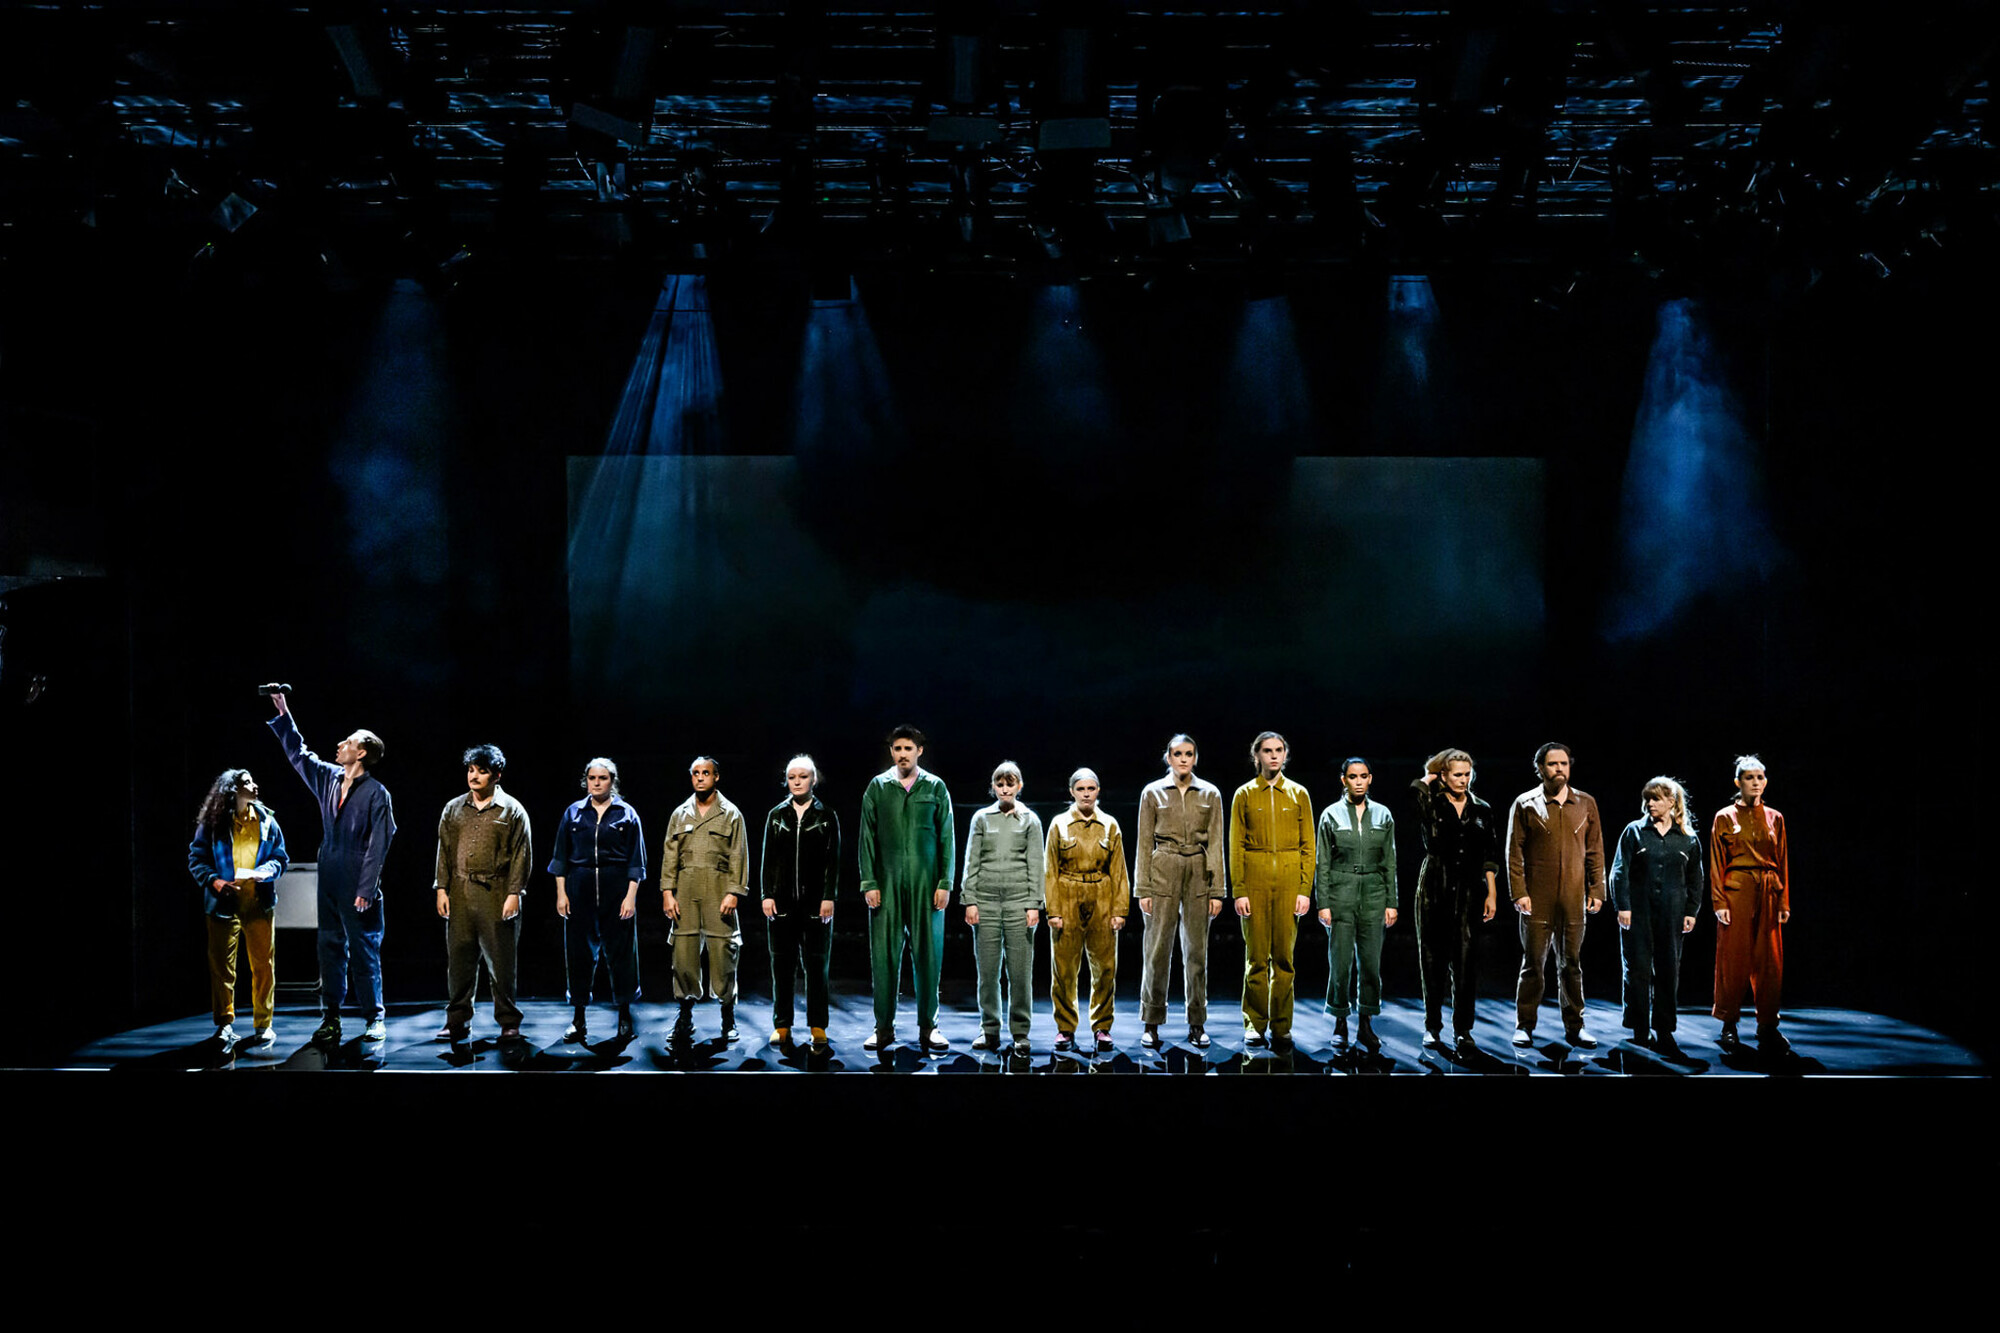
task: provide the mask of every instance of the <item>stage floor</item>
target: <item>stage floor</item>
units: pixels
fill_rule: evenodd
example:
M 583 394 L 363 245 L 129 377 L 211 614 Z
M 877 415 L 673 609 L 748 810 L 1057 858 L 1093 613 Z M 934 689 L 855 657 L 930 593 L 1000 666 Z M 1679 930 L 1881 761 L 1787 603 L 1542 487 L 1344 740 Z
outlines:
M 721 1043 L 715 1004 L 698 1006 L 695 1039 L 681 1047 L 668 1039 L 678 1009 L 658 1002 L 636 1005 L 639 1036 L 619 1043 L 613 1008 L 593 1007 L 588 1046 L 561 1042 L 571 1011 L 562 1001 L 526 1001 L 522 1041 L 502 1044 L 488 1010 L 475 1017 L 470 1040 L 456 1046 L 431 1039 L 445 1017 L 442 1005 L 391 1005 L 387 1040 L 361 1042 L 362 1021 L 349 1015 L 342 1044 L 324 1049 L 309 1042 L 318 1017 L 311 1006 L 282 1007 L 274 1024 L 278 1044 L 266 1050 L 223 1049 L 209 1038 L 214 1027 L 206 1014 L 130 1030 L 87 1044 L 53 1067 L 74 1070 L 328 1071 L 410 1073 L 575 1072 L 687 1074 L 846 1072 L 929 1074 L 1080 1073 L 1213 1075 L 1270 1073 L 1368 1075 L 1628 1076 L 1678 1078 L 1701 1076 L 1987 1076 L 1990 1071 L 1977 1054 L 1933 1031 L 1880 1015 L 1846 1009 L 1801 1009 L 1784 1015 L 1790 1053 L 1768 1060 L 1751 1045 L 1733 1057 L 1717 1049 L 1718 1022 L 1703 1012 L 1683 1012 L 1677 1037 L 1684 1058 L 1670 1061 L 1627 1040 L 1614 1004 L 1591 1003 L 1586 1023 L 1601 1044 L 1588 1052 L 1560 1041 L 1561 1018 L 1549 1007 L 1533 1048 L 1512 1047 L 1513 1007 L 1503 999 L 1482 1000 L 1475 1034 L 1481 1051 L 1471 1060 L 1422 1048 L 1421 1003 L 1392 1001 L 1375 1023 L 1383 1043 L 1380 1055 L 1333 1050 L 1333 1019 L 1315 1006 L 1296 1017 L 1292 1053 L 1245 1049 L 1234 1004 L 1211 1011 L 1211 1047 L 1200 1051 L 1185 1043 L 1185 1023 L 1177 1006 L 1162 1027 L 1163 1050 L 1143 1049 L 1137 1016 L 1121 1016 L 1114 1027 L 1115 1047 L 1109 1054 L 1056 1055 L 1049 1005 L 1038 1004 L 1029 1060 L 969 1049 L 980 1028 L 976 1009 L 946 1005 L 938 1022 L 953 1049 L 928 1056 L 917 1049 L 914 1009 L 904 1001 L 894 1049 L 877 1053 L 862 1049 L 874 1023 L 866 996 L 834 996 L 829 1054 L 771 1046 L 768 1001 L 749 995 L 737 1010 L 738 1043 Z M 236 1029 L 248 1037 L 247 1016 Z

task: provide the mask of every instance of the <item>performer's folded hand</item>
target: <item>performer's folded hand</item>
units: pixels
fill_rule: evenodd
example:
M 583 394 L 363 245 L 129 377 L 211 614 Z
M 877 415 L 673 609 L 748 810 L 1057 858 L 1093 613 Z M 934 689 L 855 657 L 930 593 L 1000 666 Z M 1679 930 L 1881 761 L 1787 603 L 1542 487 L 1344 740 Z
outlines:
M 967 925 L 976 926 L 979 921 L 979 908 L 975 905 L 967 905 L 964 910 L 964 920 Z
M 1616 913 L 1618 923 L 1621 929 L 1629 929 L 1632 924 L 1632 913 L 1628 910 L 1622 910 Z
M 559 888 L 556 894 L 556 905 L 558 909 L 559 916 L 566 919 L 570 913 L 570 905 L 566 892 Z
M 519 895 L 510 893 L 504 897 L 502 915 L 503 921 L 515 919 L 520 913 L 520 900 Z
M 354 901 L 355 910 L 359 913 L 364 913 L 371 909 L 372 904 L 370 900 L 365 897 L 357 895 Z
M 1398 918 L 1398 909 L 1393 908 L 1386 908 L 1384 914 L 1384 924 L 1385 928 L 1390 928 L 1394 926 Z
M 636 884 L 628 893 L 621 903 L 620 920 L 632 920 L 636 915 Z
M 1592 898 L 1587 900 L 1586 907 L 1587 913 L 1592 914 L 1598 913 L 1601 909 L 1603 905 L 1603 899 L 1599 898 Z
M 1321 909 L 1318 914 L 1318 919 L 1323 926 L 1331 927 L 1332 917 L 1331 908 L 1327 909 Z
M 288 714 L 288 708 L 286 696 L 283 692 L 273 692 L 270 697 L 279 715 Z
M 1059 930 L 1063 928 L 1063 919 L 1059 916 L 1051 916 L 1047 919 L 1052 929 Z
M 949 900 L 949 889 L 936 889 L 933 895 L 934 910 L 943 911 L 947 907 Z
M 819 918 L 822 924 L 830 924 L 834 916 L 835 906 L 832 900 L 822 900 L 819 909 Z
M 1692 916 L 1687 916 L 1683 918 L 1683 933 L 1690 933 L 1694 927 L 1696 918 Z
M 1218 917 L 1222 907 L 1222 899 L 1211 899 L 1209 903 L 1209 914 L 1211 918 Z
M 1122 916 L 1117 916 L 1110 919 L 1110 924 L 1113 932 L 1121 930 L 1126 921 L 1126 918 Z
M 1778 917 L 1780 924 L 1788 923 L 1790 914 L 1788 909 L 1779 910 Z
M 1295 906 L 1294 915 L 1302 918 L 1311 908 L 1310 898 L 1304 895 L 1296 895 L 1295 900 Z
M 1514 900 L 1514 906 L 1518 913 L 1523 916 L 1530 915 L 1532 911 L 1531 897 L 1526 894 Z
M 719 910 L 721 914 L 726 916 L 734 913 L 738 905 L 737 894 L 724 894 L 719 906 Z
M 1026 909 L 1026 923 L 1028 928 L 1032 931 L 1038 928 L 1040 916 L 1041 915 L 1038 909 Z
M 1726 908 L 1719 908 L 1715 910 L 1714 914 L 1719 924 L 1723 926 L 1727 926 L 1731 924 L 1730 910 Z
M 762 910 L 767 919 L 774 919 L 777 913 L 775 900 L 765 897 L 762 901 Z
M 679 907 L 676 895 L 670 891 L 663 891 L 663 904 L 665 913 L 669 918 L 678 921 Z
M 437 914 L 448 921 L 450 914 L 448 890 L 438 889 L 435 894 Z
M 1247 896 L 1234 899 L 1235 910 L 1240 917 L 1247 917 L 1251 914 L 1250 901 Z
M 864 895 L 864 903 L 871 909 L 880 909 L 882 901 L 882 895 L 880 890 L 868 890 Z
M 1152 912 L 1152 900 L 1151 895 L 1139 897 L 1138 902 L 1143 915 L 1150 916 Z

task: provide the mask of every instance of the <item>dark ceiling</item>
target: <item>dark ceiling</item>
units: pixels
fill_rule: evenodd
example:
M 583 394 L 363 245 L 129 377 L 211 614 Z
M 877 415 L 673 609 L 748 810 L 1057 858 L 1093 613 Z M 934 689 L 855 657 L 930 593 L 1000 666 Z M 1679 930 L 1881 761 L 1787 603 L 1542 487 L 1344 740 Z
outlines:
M 110 0 L 91 6 L 0 2 L 0 255 L 70 230 L 274 265 L 434 268 L 477 249 L 554 257 L 744 253 L 863 263 L 913 257 L 990 263 L 1321 262 L 1363 255 L 1674 260 L 1718 247 L 1812 269 L 1843 263 L 1889 269 L 1990 229 L 2000 164 L 1986 136 L 1996 6 L 1966 1 L 1903 7 L 1781 3 L 1658 6 L 1533 0 L 1423 7 L 1294 1 L 1253 8 L 1196 4 L 980 3 L 914 8 L 665 0 L 567 4 L 272 4 L 265 0 Z

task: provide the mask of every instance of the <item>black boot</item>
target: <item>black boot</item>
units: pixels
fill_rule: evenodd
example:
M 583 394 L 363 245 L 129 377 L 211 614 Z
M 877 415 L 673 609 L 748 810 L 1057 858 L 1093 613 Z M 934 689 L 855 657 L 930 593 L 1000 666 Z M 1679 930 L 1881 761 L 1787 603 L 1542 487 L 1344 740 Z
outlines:
M 1380 1038 L 1373 1029 L 1370 1016 L 1364 1014 L 1359 1017 L 1358 1030 L 1359 1043 L 1372 1054 L 1378 1054 L 1381 1046 Z
M 673 1040 L 680 1042 L 690 1041 L 694 1034 L 694 1001 L 685 999 L 680 1002 L 679 1015 L 672 1031 Z
M 1741 1044 L 1737 1029 L 1737 1021 L 1729 1020 L 1723 1023 L 1721 1032 L 1718 1042 L 1719 1048 L 1726 1054 L 1734 1054 L 1740 1052 Z
M 620 1040 L 628 1041 L 636 1037 L 637 1033 L 636 1025 L 629 1006 L 621 1006 L 619 1011 L 617 1035 Z
M 722 1005 L 720 1012 L 721 1035 L 726 1043 L 735 1043 L 739 1036 L 734 1020 L 733 1005 Z
M 1349 1047 L 1350 1043 L 1347 1019 L 1345 1015 L 1336 1016 L 1336 1023 L 1334 1033 L 1334 1043 L 1337 1050 L 1344 1051 Z
M 574 1015 L 573 1021 L 562 1036 L 562 1042 L 567 1043 L 583 1043 L 587 1036 L 587 1014 L 585 1010 L 577 1009 Z

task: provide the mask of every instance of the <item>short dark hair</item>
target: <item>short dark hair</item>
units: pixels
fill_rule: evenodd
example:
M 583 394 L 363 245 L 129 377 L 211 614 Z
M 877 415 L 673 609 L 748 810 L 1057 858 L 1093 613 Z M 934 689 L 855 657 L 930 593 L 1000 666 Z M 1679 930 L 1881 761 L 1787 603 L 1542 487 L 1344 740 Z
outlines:
M 363 751 L 362 762 L 365 770 L 373 768 L 386 754 L 385 744 L 378 735 L 365 729 L 359 729 L 353 734 L 359 737 Z
M 1346 759 L 1341 766 L 1340 773 L 1344 777 L 1352 766 L 1359 764 L 1368 769 L 1372 776 L 1372 766 L 1364 757 L 1354 756 Z
M 1542 775 L 1542 765 L 1547 756 L 1552 752 L 1559 750 L 1563 752 L 1573 761 L 1573 751 L 1566 744 L 1552 741 L 1544 744 L 1536 751 L 1534 762 L 1535 775 L 1539 779 Z
M 705 754 L 699 754 L 690 762 L 690 774 L 694 767 L 706 762 L 710 767 L 715 778 L 719 781 L 721 769 L 718 761 L 712 756 Z
M 1259 753 L 1262 745 L 1266 740 L 1277 739 L 1286 751 L 1289 758 L 1289 745 L 1283 735 L 1274 731 L 1265 731 L 1258 734 L 1251 744 L 1249 753 L 1254 771 L 1261 771 L 1261 761 Z
M 468 767 L 477 766 L 489 770 L 497 780 L 504 776 L 507 762 L 504 753 L 499 747 L 489 743 L 476 745 L 465 750 L 463 756 L 463 763 Z
M 926 741 L 924 733 L 914 725 L 908 724 L 902 724 L 893 728 L 888 735 L 886 742 L 891 745 L 898 740 L 911 740 L 920 749 L 924 748 Z

